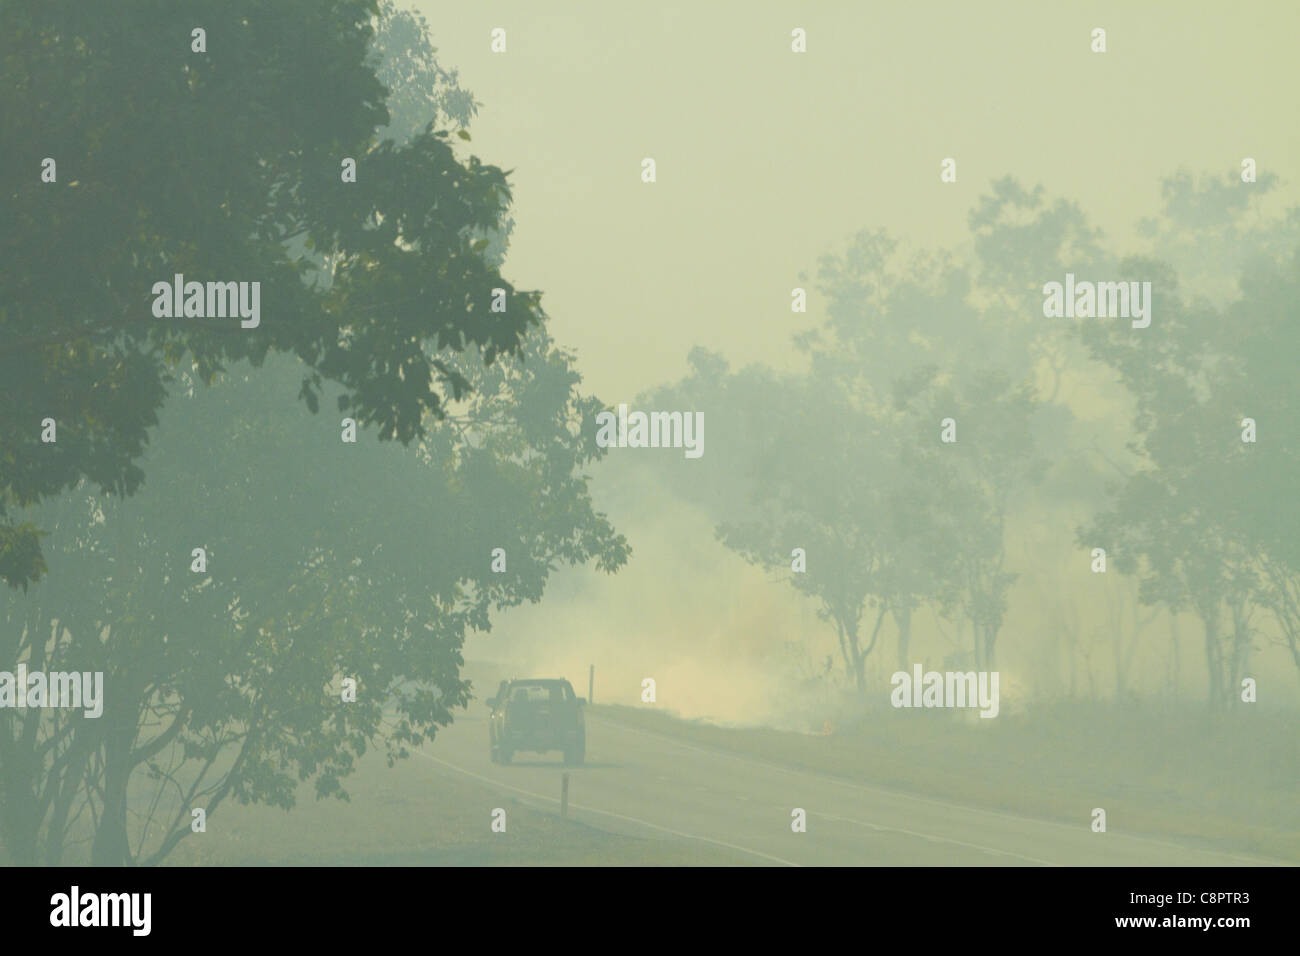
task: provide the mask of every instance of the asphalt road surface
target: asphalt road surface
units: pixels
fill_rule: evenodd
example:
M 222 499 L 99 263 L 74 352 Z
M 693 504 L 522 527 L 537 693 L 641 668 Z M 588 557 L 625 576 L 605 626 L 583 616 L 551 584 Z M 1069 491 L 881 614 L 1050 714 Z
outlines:
M 559 754 L 516 754 L 513 765 L 499 766 L 489 760 L 487 716 L 461 715 L 417 753 L 435 772 L 464 775 L 523 803 L 552 812 L 559 810 L 561 773 L 570 773 L 569 817 L 588 825 L 640 837 L 699 840 L 727 849 L 738 858 L 769 865 L 927 865 L 1212 866 L 1279 865 L 1277 861 L 1179 844 L 1173 841 L 1125 834 L 1112 818 L 1104 835 L 1091 832 L 1088 807 L 1082 808 L 1078 825 L 1048 822 L 890 791 L 699 746 L 660 734 L 629 727 L 588 713 L 586 766 L 565 768 Z M 795 834 L 791 827 L 793 808 L 806 810 L 807 831 Z

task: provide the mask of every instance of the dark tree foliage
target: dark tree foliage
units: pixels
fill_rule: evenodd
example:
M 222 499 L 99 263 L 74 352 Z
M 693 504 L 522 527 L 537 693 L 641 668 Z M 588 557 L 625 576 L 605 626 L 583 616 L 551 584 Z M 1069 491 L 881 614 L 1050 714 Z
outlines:
M 260 365 L 270 353 L 294 354 L 307 365 L 299 394 L 314 410 L 323 381 L 341 384 L 340 406 L 383 438 L 410 443 L 467 383 L 440 353 L 475 345 L 489 362 L 502 353 L 518 354 L 525 329 L 541 317 L 537 293 L 516 291 L 499 272 L 487 235 L 501 228 L 510 193 L 502 170 L 456 154 L 456 138 L 427 124 L 408 139 L 420 91 L 403 90 L 397 101 L 403 142 L 394 140 L 386 89 L 375 69 L 388 50 L 371 50 L 380 5 L 374 0 L 206 0 L 189 3 L 143 0 L 126 8 L 108 4 L 7 3 L 0 21 L 0 177 L 0 531 L 0 578 L 26 588 L 46 571 L 37 529 L 19 510 L 88 481 L 109 494 L 131 495 L 145 478 L 139 461 L 179 367 L 192 365 L 203 382 L 238 359 Z M 151 286 L 178 273 L 197 281 L 261 281 L 262 322 L 257 329 L 242 329 L 237 319 L 155 319 Z M 473 101 L 452 84 L 423 96 L 462 124 Z M 384 41 L 396 51 L 415 49 L 416 34 L 406 19 Z M 389 82 L 429 69 L 419 60 L 387 70 Z M 50 417 L 57 423 L 57 444 L 42 444 L 40 423 Z M 345 156 L 357 160 L 357 183 L 340 181 Z M 42 159 L 56 160 L 57 182 L 41 182 Z M 493 288 L 507 293 L 507 311 L 489 311 Z M 206 52 L 192 52 L 190 32 L 206 30 Z M 319 262 L 329 262 L 330 282 L 319 281 Z
M 466 125 L 475 103 L 437 63 L 424 20 L 385 3 L 140 3 L 127 15 L 99 7 L 4 9 L 4 127 L 28 131 L 16 156 L 7 152 L 0 342 L 0 457 L 0 570 L 13 588 L 0 595 L 0 660 L 48 671 L 103 671 L 103 717 L 56 709 L 0 709 L 0 845 L 16 863 L 68 863 L 71 846 L 97 864 L 158 863 L 189 835 L 192 807 L 211 815 L 229 800 L 293 807 L 299 782 L 312 781 L 317 795 L 347 799 L 345 780 L 366 750 L 382 745 L 391 762 L 433 737 L 472 696 L 460 652 L 467 634 L 490 629 L 492 611 L 541 598 L 555 567 L 589 562 L 610 573 L 627 561 L 627 543 L 591 505 L 586 468 L 601 454 L 589 424 L 600 403 L 581 394 L 572 358 L 547 337 L 536 295 L 516 292 L 499 274 L 509 233 L 505 174 L 455 154 L 443 124 Z M 233 321 L 152 319 L 150 287 L 176 271 L 196 280 L 262 280 L 262 326 L 248 331 Z M 38 184 L 42 156 L 58 159 L 58 183 Z M 189 53 L 189 30 L 205 27 L 209 54 Z M 359 422 L 357 444 L 341 442 L 341 415 Z M 357 184 L 339 181 L 343 156 L 357 158 Z M 57 443 L 38 442 L 43 417 L 57 419 Z M 487 310 L 495 288 L 507 291 L 507 313 Z M 505 549 L 507 570 L 491 570 L 492 549 Z M 342 700 L 343 679 L 356 681 L 356 700 Z

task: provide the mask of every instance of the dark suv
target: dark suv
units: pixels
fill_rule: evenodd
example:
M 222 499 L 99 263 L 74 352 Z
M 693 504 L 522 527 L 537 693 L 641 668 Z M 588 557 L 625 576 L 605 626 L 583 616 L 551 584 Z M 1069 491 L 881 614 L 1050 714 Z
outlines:
M 543 752 L 553 750 L 563 750 L 565 764 L 581 765 L 585 758 L 585 728 L 583 714 L 584 699 L 576 696 L 570 683 L 563 679 L 515 679 L 501 682 L 497 695 L 486 701 L 491 709 L 490 728 L 490 755 L 493 762 L 509 764 L 517 751 Z

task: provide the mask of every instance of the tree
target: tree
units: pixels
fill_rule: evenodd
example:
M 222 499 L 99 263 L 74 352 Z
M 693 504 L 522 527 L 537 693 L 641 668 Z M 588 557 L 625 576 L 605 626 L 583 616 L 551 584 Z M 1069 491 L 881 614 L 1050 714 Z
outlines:
M 1259 266 L 1243 284 L 1243 296 L 1223 310 L 1203 300 L 1192 305 L 1179 298 L 1173 275 L 1161 272 L 1162 322 L 1137 334 L 1097 326 L 1084 335 L 1094 357 L 1115 369 L 1136 400 L 1133 445 L 1143 464 L 1117 491 L 1109 509 L 1097 515 L 1081 537 L 1114 542 L 1119 570 L 1140 575 L 1144 602 L 1191 610 L 1201 619 L 1211 704 L 1217 708 L 1233 703 L 1253 645 L 1255 612 L 1268 607 L 1286 635 L 1295 633 L 1290 600 L 1300 567 L 1293 542 L 1300 525 L 1290 488 L 1298 462 L 1294 445 L 1277 426 L 1299 413 L 1290 371 L 1285 369 L 1288 341 L 1295 341 L 1295 259 L 1287 265 Z M 1266 415 L 1271 427 L 1264 441 L 1243 442 L 1247 418 Z
M 5 600 L 2 655 L 37 669 L 105 672 L 105 716 L 95 721 L 72 711 L 0 711 L 5 842 L 19 862 L 57 863 L 78 828 L 93 819 L 93 863 L 158 863 L 188 834 L 191 807 L 213 812 L 227 799 L 291 807 L 296 780 L 313 779 L 318 796 L 347 797 L 343 782 L 358 756 L 381 740 L 393 760 L 434 735 L 470 697 L 471 686 L 459 676 L 461 643 L 470 630 L 489 630 L 491 610 L 540 599 L 554 567 L 591 561 L 610 572 L 627 559 L 626 543 L 590 505 L 583 469 L 602 452 L 577 424 L 594 416 L 594 400 L 579 395 L 569 359 L 537 331 L 527 339 L 527 364 L 514 368 L 463 356 L 450 360 L 476 388 L 411 448 L 341 443 L 338 425 L 277 403 L 274 397 L 302 372 L 295 360 L 272 357 L 260 371 L 240 368 L 169 404 L 145 462 L 151 479 L 132 499 L 103 498 L 84 488 L 44 507 L 56 573 L 27 595 Z M 356 703 L 342 702 L 339 681 L 357 681 Z M 492 571 L 492 551 L 505 549 L 506 572 Z M 194 572 L 193 548 L 204 547 L 205 567 Z
M 769 392 L 763 442 L 770 450 L 753 476 L 752 518 L 720 522 L 717 537 L 751 563 L 787 575 L 793 587 L 819 601 L 819 616 L 833 625 L 844 665 L 860 693 L 865 690 L 865 662 L 876 646 L 889 605 L 879 583 L 885 563 L 886 536 L 885 482 L 891 457 L 881 453 L 881 433 L 867 417 L 852 411 L 810 383 L 790 382 Z M 875 596 L 877 612 L 868 639 L 859 629 L 871 597 Z M 803 549 L 810 563 L 806 571 L 791 570 L 791 554 L 795 547 Z
M 756 367 L 731 375 L 723 359 L 698 351 L 691 355 L 692 376 L 648 398 L 657 407 L 679 407 L 688 400 L 726 424 L 713 430 L 714 466 L 693 470 L 674 484 L 707 505 L 718 520 L 720 539 L 755 565 L 777 571 L 798 590 L 819 600 L 821 616 L 833 624 L 845 668 L 860 690 L 865 690 L 865 661 L 877 645 L 886 617 L 895 619 L 899 667 L 908 667 L 912 616 L 924 604 L 949 613 L 959 609 L 971 622 L 977 659 L 991 666 L 1014 574 L 1005 570 L 1005 522 L 1020 492 L 1042 476 L 1032 426 L 1040 404 L 1025 380 L 1035 359 L 1023 338 L 990 339 L 982 333 L 989 327 L 967 270 L 943 253 L 900 258 L 897 244 L 881 231 L 863 231 L 841 255 L 822 257 L 819 279 L 828 302 L 826 323 L 795 338 L 810 361 L 807 375 L 781 376 Z M 955 415 L 961 421 L 965 443 L 941 444 L 940 422 Z M 808 573 L 790 573 L 790 550 L 798 545 L 808 554 Z
M 888 490 L 885 512 L 891 520 L 873 593 L 880 607 L 893 609 L 898 627 L 900 667 L 906 658 L 912 611 L 926 602 L 945 612 L 959 607 L 972 624 L 976 660 L 991 667 L 1013 575 L 1005 570 L 1005 525 L 1016 495 L 1042 476 L 1031 425 L 1040 405 L 1027 380 L 1034 366 L 1036 335 L 1018 333 L 1019 323 L 1000 321 L 1004 299 L 976 287 L 966 268 L 944 253 L 919 254 L 901 262 L 897 245 L 881 232 L 861 232 L 842 255 L 823 257 L 819 279 L 829 303 L 827 323 L 798 339 L 811 356 L 811 372 L 821 386 L 875 419 L 893 451 L 888 472 L 878 480 Z M 998 217 L 986 205 L 972 220 L 972 229 L 988 230 Z M 952 418 L 960 431 L 956 442 L 941 442 L 941 423 Z M 1018 195 L 1009 184 L 1001 190 Z
M 943 550 L 947 559 L 930 567 L 937 573 L 929 590 L 932 597 L 947 596 L 940 606 L 959 609 L 971 626 L 975 667 L 990 670 L 996 669 L 996 644 L 1006 615 L 1008 594 L 1018 575 L 1006 569 L 1007 522 L 1027 490 L 1041 478 L 1045 466 L 1036 450 L 1031 424 L 1037 403 L 1032 388 L 997 370 L 939 372 L 928 368 L 897 384 L 897 403 L 901 412 L 896 425 L 902 436 L 913 436 L 915 444 L 908 485 L 927 488 L 927 539 L 936 542 L 927 553 Z M 940 422 L 950 418 L 958 430 L 956 442 L 939 441 Z
M 297 355 L 307 366 L 298 394 L 314 409 L 324 380 L 342 385 L 341 405 L 384 439 L 410 443 L 468 384 L 442 356 L 448 350 L 478 347 L 486 360 L 520 352 L 523 335 L 541 316 L 538 294 L 514 289 L 486 253 L 511 196 L 504 172 L 473 157 L 459 159 L 447 131 L 426 128 L 404 144 L 379 135 L 393 122 L 370 45 L 381 9 L 376 0 L 287 0 L 271 9 L 250 0 L 205 0 L 197 5 L 147 3 L 130 9 L 6 4 L 0 30 L 0 127 L 24 133 L 23 145 L 0 155 L 0 380 L 6 414 L 0 425 L 0 578 L 25 589 L 47 571 L 37 528 L 20 510 L 87 482 L 108 494 L 131 495 L 144 480 L 139 462 L 178 369 L 191 365 L 204 383 L 239 359 L 260 365 L 271 352 Z M 155 319 L 150 289 L 178 272 L 195 281 L 259 281 L 264 317 L 258 328 L 242 329 L 236 319 Z M 340 181 L 344 158 L 358 162 L 357 182 Z M 40 180 L 44 157 L 56 160 L 57 181 Z M 389 45 L 412 48 L 405 20 Z M 57 442 L 39 440 L 47 417 L 56 422 Z M 191 30 L 206 30 L 206 51 L 194 52 Z M 464 113 L 465 101 L 449 95 L 440 105 Z M 490 311 L 496 289 L 506 298 L 506 312 Z M 398 74 L 419 76 L 427 64 L 417 63 Z M 401 123 L 411 124 L 405 99 L 399 97 Z M 329 263 L 329 283 L 318 281 L 321 261 Z
M 539 599 L 554 567 L 591 561 L 611 573 L 627 559 L 627 544 L 591 506 L 584 469 L 599 455 L 589 423 L 599 403 L 580 394 L 572 359 L 545 335 L 535 294 L 517 294 L 499 275 L 509 226 L 503 173 L 456 159 L 443 134 L 413 119 L 421 109 L 464 126 L 474 103 L 436 63 L 422 20 L 373 4 L 341 3 L 273 21 L 244 4 L 206 10 L 210 43 L 222 27 L 265 54 L 268 86 L 293 78 L 294 90 L 258 89 L 227 76 L 244 54 L 179 67 L 195 75 L 187 91 L 141 86 L 136 99 L 174 112 L 183 102 L 228 111 L 244 96 L 253 117 L 283 119 L 280 129 L 251 124 L 239 137 L 256 169 L 210 167 L 213 198 L 237 181 L 264 189 L 261 198 L 235 195 L 229 215 L 270 231 L 248 240 L 236 225 L 214 233 L 211 212 L 155 230 L 167 202 L 145 189 L 130 197 L 148 223 L 127 238 L 138 247 L 184 248 L 185 261 L 234 265 L 261 254 L 297 307 L 254 331 L 157 327 L 92 308 L 52 321 L 37 340 L 0 344 L 0 364 L 16 373 L 24 415 L 59 397 L 58 460 L 9 419 L 0 474 L 7 503 L 30 507 L 32 522 L 9 523 L 0 552 L 11 584 L 29 585 L 46 569 L 34 529 L 46 528 L 52 576 L 3 600 L 1 654 L 35 669 L 104 671 L 107 699 L 98 721 L 64 711 L 0 710 L 0 833 L 18 863 L 61 862 L 72 839 L 89 829 L 93 863 L 157 863 L 189 834 L 189 809 L 201 804 L 210 816 L 227 799 L 292 807 L 296 780 L 314 780 L 318 796 L 347 797 L 343 782 L 359 755 L 382 739 L 391 762 L 434 735 L 472 693 L 459 673 L 465 633 L 490 628 L 492 610 Z M 69 30 L 24 12 L 14 29 L 71 70 L 81 50 L 95 47 L 110 84 L 131 76 L 119 58 L 137 41 L 131 26 L 89 13 Z M 371 184 L 359 195 L 328 193 L 307 152 L 329 146 L 329 169 L 352 147 Z M 80 260 L 101 270 L 94 282 L 148 277 L 143 261 L 93 248 Z M 313 414 L 323 399 L 360 424 L 357 445 L 341 442 L 338 419 L 314 417 L 284 400 L 295 387 Z M 17 309 L 57 293 L 37 284 L 0 307 L 6 334 L 17 326 Z M 399 86 L 394 115 L 384 114 L 374 68 Z M 178 27 L 174 14 L 133 25 L 155 41 Z M 186 123 L 237 132 L 237 112 L 218 112 Z M 76 184 L 110 205 L 106 181 L 83 171 Z M 489 286 L 509 291 L 509 313 L 486 312 Z M 34 211 L 41 199 L 25 186 L 7 199 Z M 291 116 L 293 92 L 312 95 L 308 117 Z M 366 53 L 367 17 L 378 10 L 378 42 Z M 16 77 L 41 58 L 4 61 Z M 506 549 L 507 572 L 490 569 L 496 547 Z M 355 703 L 340 697 L 345 676 L 358 684 Z M 158 180 L 173 200 L 184 175 Z M 328 110 L 311 83 L 331 81 Z M 56 239 L 71 219 L 41 225 Z M 15 94 L 1 108 L 16 111 L 26 100 Z

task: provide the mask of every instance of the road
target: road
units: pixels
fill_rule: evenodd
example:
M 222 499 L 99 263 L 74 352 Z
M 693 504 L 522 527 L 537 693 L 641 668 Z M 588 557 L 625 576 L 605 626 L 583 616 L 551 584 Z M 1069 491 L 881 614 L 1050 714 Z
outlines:
M 565 769 L 558 754 L 518 754 L 510 767 L 489 762 L 487 718 L 464 714 L 416 753 L 437 773 L 460 774 L 531 806 L 555 812 L 559 805 L 561 772 L 570 772 L 569 814 L 573 819 L 602 829 L 643 837 L 699 840 L 727 849 L 738 858 L 761 865 L 1160 866 L 1278 865 L 1277 861 L 1189 846 L 1120 832 L 1112 819 L 1109 833 L 1092 833 L 1085 807 L 1078 825 L 1047 822 L 894 792 L 702 747 L 668 736 L 626 726 L 589 712 L 587 722 L 587 764 Z M 793 808 L 806 810 L 807 831 L 795 834 L 791 827 Z

